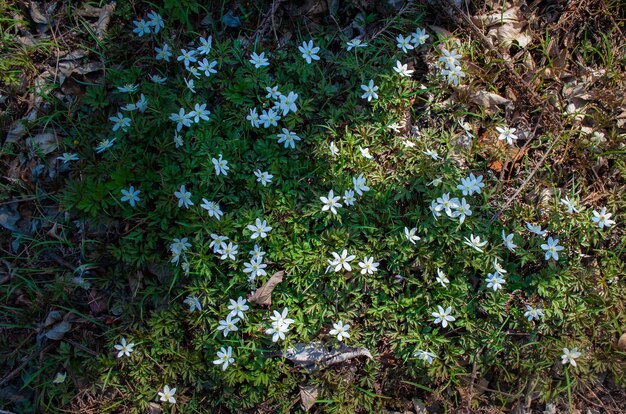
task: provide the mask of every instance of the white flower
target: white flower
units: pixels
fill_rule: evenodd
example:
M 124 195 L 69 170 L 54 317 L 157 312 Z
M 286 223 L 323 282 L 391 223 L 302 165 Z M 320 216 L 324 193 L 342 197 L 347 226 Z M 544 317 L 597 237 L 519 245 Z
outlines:
M 271 126 L 277 126 L 277 122 L 281 119 L 281 116 L 276 112 L 272 109 L 268 109 L 270 110 L 263 110 L 262 113 L 259 118 L 259 123 L 262 123 L 264 128 L 268 128 Z
M 193 79 L 187 80 L 188 79 L 184 79 L 184 81 L 188 89 L 194 94 L 196 93 L 195 88 L 195 83 Z M 190 120 L 191 118 L 190 114 L 189 113 L 188 116 Z
M 200 74 L 199 69 L 201 65 L 205 71 L 204 66 L 205 63 L 208 65 L 208 62 L 203 62 L 199 62 L 199 66 L 198 67 L 192 66 L 186 67 L 186 69 L 195 79 L 199 79 L 200 78 Z M 196 93 L 193 85 L 193 81 L 192 79 L 189 83 L 186 79 L 185 82 L 187 86 L 191 91 L 192 89 L 192 93 Z M 213 72 L 216 73 L 216 71 Z
M 497 289 L 502 289 L 502 284 L 506 283 L 504 278 L 500 273 L 497 272 L 493 273 L 488 273 L 488 277 L 484 280 L 489 284 L 487 284 L 487 288 L 491 288 L 495 291 L 499 290 Z
M 262 259 L 256 259 L 252 258 L 250 262 L 244 262 L 244 273 L 250 273 L 249 278 L 253 280 L 260 276 L 264 276 L 268 273 L 264 270 L 267 266 L 266 264 L 262 263 Z
M 66 164 L 71 161 L 75 161 L 79 160 L 78 154 L 74 153 L 63 153 L 63 155 L 58 157 L 57 158 L 57 159 L 62 160 L 64 164 Z
M 559 239 L 553 239 L 552 237 L 548 237 L 547 243 L 540 246 L 545 252 L 545 260 L 550 260 L 552 257 L 555 261 L 559 261 L 559 257 L 558 252 L 564 250 L 564 247 L 559 245 L 558 244 Z
M 450 193 L 444 193 L 442 196 L 436 199 L 437 204 L 441 206 L 441 207 L 446 213 L 450 217 L 454 216 L 452 209 L 456 209 L 460 207 L 459 200 L 455 197 L 450 199 Z
M 361 269 L 360 273 L 363 274 L 372 274 L 377 271 L 378 271 L 379 264 L 378 262 L 374 262 L 374 258 L 372 257 L 364 257 L 363 262 L 359 262 L 358 264 Z
M 430 364 L 432 364 L 434 358 L 438 357 L 433 353 L 423 350 L 418 350 L 414 355 L 418 357 L 418 359 L 425 361 L 426 361 Z
M 466 236 L 464 239 L 465 239 L 464 243 L 469 246 L 482 253 L 483 252 L 482 247 L 484 247 L 489 242 L 486 240 L 482 242 L 481 241 L 480 236 L 474 236 L 472 233 L 469 240 Z
M 483 176 L 475 177 L 473 173 L 469 173 L 471 174 L 467 177 L 461 179 L 461 183 L 456 188 L 462 191 L 463 195 L 467 196 L 468 195 L 472 195 L 475 193 L 481 194 L 481 188 L 486 185 L 482 182 Z
M 193 312 L 196 310 L 201 311 L 202 307 L 198 297 L 194 296 L 187 296 L 183 303 L 187 304 L 189 307 L 189 312 Z
M 279 145 L 280 143 L 284 143 L 284 148 L 286 148 L 290 147 L 295 150 L 295 141 L 300 141 L 301 139 L 296 133 L 292 132 L 291 132 L 285 128 L 282 128 L 282 133 L 276 135 L 279 137 L 278 141 Z
M 309 65 L 312 60 L 318 60 L 320 59 L 317 54 L 321 48 L 313 46 L 313 40 L 309 40 L 309 42 L 303 42 L 301 46 L 297 47 L 302 54 L 302 56 Z
M 60 384 L 66 381 L 67 373 L 65 373 L 57 372 L 52 382 L 55 384 Z
M 252 259 L 259 260 L 261 260 L 264 256 L 266 254 L 261 248 L 259 245 L 255 244 L 253 248 L 249 253 L 252 257 Z
M 429 208 L 435 219 L 436 221 L 438 216 L 439 218 L 441 215 L 441 211 L 443 207 L 434 200 L 432 200 L 430 205 Z
M 159 398 L 160 396 L 160 401 L 164 402 L 168 402 L 172 404 L 176 404 L 176 400 L 174 397 L 176 390 L 176 388 L 172 388 L 170 389 L 169 385 L 165 385 L 162 392 L 158 392 Z
M 368 46 L 368 44 L 360 39 L 359 38 L 355 38 L 350 41 L 347 42 L 346 47 L 347 51 L 351 51 L 353 49 L 364 47 Z
M 227 337 L 228 333 L 237 331 L 238 329 L 239 328 L 235 325 L 241 320 L 238 318 L 233 318 L 231 313 L 229 313 L 226 318 L 225 320 L 220 320 L 218 325 L 217 330 L 223 331 L 224 338 L 225 337 Z
M 513 141 L 517 140 L 518 136 L 513 133 L 517 130 L 514 128 L 509 128 L 508 126 L 504 126 L 502 127 L 496 127 L 496 130 L 500 133 L 498 137 L 499 140 L 506 140 L 509 145 L 513 145 Z
M 269 62 L 267 58 L 266 59 L 265 54 L 263 51 L 260 55 L 255 52 L 253 52 L 249 61 L 254 65 L 256 69 L 266 66 L 269 66 Z
M 208 36 L 208 38 L 204 38 L 200 37 L 198 41 L 202 44 L 196 49 L 200 54 L 204 55 L 208 55 L 210 52 L 212 45 L 212 36 Z
M 322 211 L 326 211 L 330 210 L 333 214 L 337 214 L 337 209 L 343 206 L 338 202 L 341 197 L 339 196 L 335 196 L 333 190 L 329 190 L 328 197 L 321 196 L 320 199 L 323 204 Z
M 228 365 L 234 363 L 234 358 L 232 358 L 232 347 L 230 346 L 226 349 L 223 347 L 221 347 L 220 351 L 217 352 L 217 359 L 212 362 L 216 365 L 222 365 L 222 370 L 224 371 L 227 369 Z
M 343 201 L 345 206 L 352 206 L 356 200 L 354 193 L 354 191 L 349 189 L 344 192 Z
M 373 156 L 370 154 L 369 149 L 370 148 L 363 148 L 360 146 L 359 145 L 359 149 L 360 151 L 362 156 L 367 159 L 373 159 Z
M 342 270 L 342 268 L 348 271 L 352 270 L 351 266 L 349 262 L 355 259 L 356 255 L 349 255 L 345 248 L 340 255 L 336 252 L 332 252 L 334 259 L 328 259 L 329 266 L 334 269 L 335 272 L 338 272 Z
M 465 220 L 466 216 L 471 216 L 472 212 L 470 208 L 471 206 L 467 203 L 465 198 L 462 198 L 461 202 L 457 206 L 453 216 L 455 216 L 460 218 L 460 224 L 463 224 L 464 220 Z
M 513 235 L 513 233 L 506 235 L 504 230 L 502 230 L 502 239 L 504 244 L 507 248 L 509 250 L 513 253 L 518 246 L 513 242 L 514 233 Z
M 350 334 L 346 331 L 348 331 L 350 327 L 349 323 L 344 325 L 342 321 L 338 321 L 337 323 L 333 323 L 333 329 L 329 331 L 330 335 L 337 336 L 337 340 L 342 342 L 344 338 L 350 338 Z
M 209 116 L 211 113 L 210 111 L 206 109 L 207 104 L 195 104 L 194 108 L 195 109 L 188 114 L 189 118 L 194 117 L 193 122 L 198 123 L 202 118 L 202 120 L 207 121 L 209 120 Z
M 279 99 L 282 94 L 278 91 L 278 86 L 270 87 L 269 86 L 264 89 L 268 92 L 266 96 L 265 95 L 266 98 L 275 99 L 273 100 Z
M 248 225 L 247 228 L 252 232 L 251 239 L 255 239 L 259 237 L 266 238 L 268 233 L 272 230 L 272 227 L 268 226 L 266 220 L 261 221 L 258 217 L 254 224 Z
M 447 307 L 444 312 L 444 309 L 440 306 L 438 304 L 438 312 L 432 312 L 432 316 L 435 317 L 434 323 L 437 324 L 441 323 L 442 327 L 447 327 L 448 323 L 448 322 L 452 322 L 456 320 L 456 318 L 450 315 L 453 308 L 449 307 Z
M 110 117 L 109 120 L 113 122 L 113 126 L 112 129 L 114 132 L 120 129 L 122 129 L 122 131 L 126 132 L 129 126 L 131 121 L 130 118 L 124 117 L 122 113 L 118 112 L 115 117 Z
M 230 305 L 227 307 L 230 311 L 229 315 L 233 317 L 237 316 L 242 319 L 246 318 L 244 313 L 250 308 L 247 304 L 247 300 L 240 296 L 236 301 L 234 299 L 230 299 Z
M 434 160 L 440 160 L 442 159 L 435 150 L 432 150 L 428 149 L 422 153 L 432 158 Z
M 172 244 L 170 244 L 170 249 L 172 252 L 181 253 L 188 250 L 192 245 L 188 242 L 188 238 L 186 237 L 181 238 L 183 239 L 174 238 Z
M 284 308 L 282 312 L 279 313 L 278 311 L 274 310 L 273 312 L 273 316 L 270 316 L 273 325 L 281 325 L 283 324 L 288 326 L 295 322 L 294 321 L 293 319 L 287 318 L 288 314 L 288 308 Z
M 460 83 L 460 78 L 462 78 L 466 76 L 464 72 L 462 70 L 460 66 L 456 66 L 451 69 L 442 69 L 441 74 L 447 77 L 447 82 L 456 86 Z
M 151 29 L 147 22 L 143 19 L 138 21 L 133 21 L 134 26 L 135 24 L 135 29 L 132 31 L 138 35 L 138 37 L 142 37 L 145 34 L 149 34 L 151 33 Z
M 162 48 L 158 48 L 158 47 L 155 48 L 156 56 L 156 60 L 163 60 L 167 62 L 169 62 L 172 55 L 169 45 L 165 44 L 164 44 Z
M 136 91 L 137 91 L 139 85 L 137 84 L 126 84 L 122 86 L 117 86 L 118 91 L 124 93 L 132 93 Z
M 208 213 L 210 217 L 214 217 L 219 221 L 223 215 L 224 214 L 220 208 L 219 203 L 211 201 L 209 201 L 205 198 L 202 198 L 202 203 L 200 207 L 206 210 L 207 210 Z
M 159 33 L 160 29 L 165 27 L 164 22 L 162 18 L 159 14 L 154 11 L 152 11 L 146 16 L 149 18 L 148 25 L 152 27 L 154 31 L 154 33 Z
M 448 282 L 449 284 L 449 280 L 446 276 L 445 273 L 438 268 L 437 270 L 437 274 L 436 281 L 442 285 L 443 287 L 447 287 Z
M 580 357 L 581 353 L 579 352 L 577 347 L 573 347 L 571 351 L 567 348 L 563 348 L 562 361 L 561 361 L 563 365 L 569 363 L 573 366 L 577 366 L 575 359 Z
M 358 177 L 354 177 L 352 178 L 353 184 L 354 189 L 359 196 L 363 195 L 363 193 L 369 191 L 370 189 L 366 184 L 366 178 L 362 175 L 364 174 L 360 174 Z
M 179 191 L 174 192 L 175 197 L 178 198 L 178 206 L 179 208 L 184 206 L 186 208 L 190 208 L 188 207 L 195 204 L 191 201 L 191 198 L 192 194 L 186 190 L 185 185 L 181 185 Z
M 220 259 L 223 260 L 229 259 L 231 260 L 235 260 L 238 253 L 238 248 L 239 246 L 230 242 L 227 244 L 220 245 L 220 249 L 217 250 L 217 254 L 221 255 Z
M 434 179 L 429 183 L 426 185 L 431 186 L 437 187 L 442 183 L 443 179 L 443 177 L 438 177 Z
M 412 37 L 411 35 L 404 37 L 404 36 L 400 34 L 396 37 L 397 47 L 400 49 L 405 53 L 407 53 L 409 49 L 410 50 L 414 49 L 414 45 L 411 43 Z
M 212 162 L 214 166 L 217 177 L 221 174 L 227 177 L 230 166 L 229 168 L 228 163 L 228 161 L 223 159 L 221 154 L 219 154 L 219 159 L 213 158 L 212 157 Z
M 191 126 L 191 122 L 192 122 L 190 114 L 186 114 L 184 108 L 180 108 L 178 113 L 171 113 L 169 119 L 177 123 L 177 127 L 176 130 L 179 131 L 181 130 L 183 126 L 187 127 Z
M 373 99 L 378 99 L 378 94 L 376 93 L 379 89 L 377 85 L 376 87 L 373 80 L 370 80 L 368 85 L 361 85 L 361 89 L 366 92 L 360 97 L 363 99 L 367 99 L 368 102 L 372 100 Z
M 150 75 L 150 80 L 155 83 L 159 84 L 163 84 L 166 82 L 167 78 L 157 74 L 155 75 Z
M 290 112 L 296 113 L 298 109 L 296 103 L 299 95 L 292 91 L 287 95 L 280 95 L 279 98 L 280 101 L 278 105 L 279 109 L 283 111 L 283 116 L 286 116 Z
M 177 57 L 177 61 L 183 61 L 183 62 L 186 68 L 187 67 L 192 63 L 197 61 L 197 60 L 195 56 L 196 51 L 194 50 L 187 51 L 186 49 L 181 49 L 180 53 L 182 53 Z
M 617 223 L 615 221 L 610 219 L 612 213 L 606 213 L 606 207 L 604 207 L 599 211 L 594 210 L 593 213 L 594 217 L 592 217 L 592 221 L 597 224 L 600 229 L 607 227 L 608 228 Z
M 208 59 L 204 58 L 203 60 L 198 63 L 198 67 L 197 69 L 202 72 L 204 72 L 205 77 L 209 77 L 213 74 L 217 73 L 216 67 L 218 63 L 217 61 L 208 61 Z
M 569 214 L 578 213 L 579 213 L 579 211 L 575 206 L 573 201 L 568 199 L 570 198 L 567 195 L 565 198 L 561 198 L 560 200 L 561 204 L 565 205 L 567 207 L 568 211 Z
M 224 242 L 228 240 L 228 237 L 215 234 L 210 234 L 212 241 L 209 246 L 209 247 L 213 249 L 214 253 L 218 253 L 221 249 L 225 249 L 227 246 Z
M 527 229 L 531 232 L 537 235 L 542 236 L 546 234 L 546 231 L 541 229 L 541 226 L 539 225 L 533 225 L 527 222 L 526 225 Z
M 121 201 L 128 201 L 131 206 L 133 207 L 137 204 L 135 203 L 141 200 L 139 199 L 138 195 L 142 191 L 138 190 L 135 190 L 134 186 L 131 185 L 128 190 L 124 189 L 120 190 L 123 195 L 121 198 Z
M 269 172 L 263 172 L 262 173 L 260 169 L 255 171 L 254 172 L 254 173 L 257 178 L 257 182 L 259 182 L 264 186 L 265 186 L 272 181 L 273 175 L 269 174 Z
M 402 77 L 411 77 L 414 72 L 414 70 L 409 70 L 407 64 L 402 64 L 400 61 L 396 61 L 396 66 L 392 69 Z
M 266 334 L 274 335 L 273 336 L 271 341 L 276 342 L 280 339 L 285 339 L 285 335 L 289 330 L 289 325 L 295 322 L 293 319 L 287 318 L 288 308 L 286 308 L 280 313 L 275 310 L 274 315 L 269 318 L 272 320 L 271 328 L 266 330 Z
M 256 108 L 251 108 L 253 109 L 250 109 L 249 115 L 246 116 L 246 120 L 250 121 L 252 126 L 256 128 L 258 128 L 259 127 L 260 119 Z
M 427 39 L 430 37 L 426 32 L 425 29 L 417 28 L 413 34 L 412 33 L 412 37 L 411 42 L 415 44 L 415 46 L 419 46 L 425 44 Z
M 289 327 L 287 324 L 281 323 L 283 324 L 272 324 L 272 326 L 265 331 L 266 334 L 271 335 L 272 335 L 272 341 L 276 343 L 279 339 L 284 340 L 285 338 L 285 333 L 289 332 Z
M 416 235 L 417 229 L 418 228 L 411 228 L 410 230 L 406 227 L 405 226 L 404 231 L 405 236 L 412 244 L 416 244 L 416 241 L 418 241 L 422 239 L 420 237 Z
M 534 308 L 530 305 L 526 305 L 527 310 L 524 314 L 524 316 L 528 318 L 528 322 L 534 319 L 537 320 L 544 316 L 543 312 L 541 308 Z
M 456 50 L 456 49 L 449 51 L 446 49 L 442 49 L 443 56 L 439 59 L 439 61 L 444 63 L 445 67 L 448 69 L 453 69 L 457 66 L 459 66 L 459 59 L 463 56 L 459 54 L 458 54 Z
M 129 357 L 130 355 L 134 350 L 135 343 L 127 343 L 126 338 L 122 337 L 120 343 L 115 345 L 114 348 L 118 351 L 117 358 L 121 358 L 121 357 L 125 356 Z
M 339 149 L 334 142 L 335 141 L 331 141 L 329 145 L 329 149 L 332 157 L 339 155 Z
M 139 110 L 142 113 L 144 113 L 148 107 L 148 102 L 144 94 L 143 93 L 140 95 L 140 99 L 134 104 L 135 108 Z
M 494 268 L 496 272 L 502 275 L 508 273 L 507 270 L 502 267 L 499 262 L 498 258 L 495 258 L 493 262 Z

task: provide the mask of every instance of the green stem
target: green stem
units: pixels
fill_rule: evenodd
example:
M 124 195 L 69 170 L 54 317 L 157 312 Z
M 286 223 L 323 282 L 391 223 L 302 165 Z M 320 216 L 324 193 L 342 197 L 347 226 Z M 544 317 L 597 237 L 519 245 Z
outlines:
M 565 374 L 567 387 L 568 399 L 569 407 L 569 411 L 572 412 L 573 406 L 572 401 L 571 388 L 571 384 L 569 376 L 569 366 L 565 366 Z

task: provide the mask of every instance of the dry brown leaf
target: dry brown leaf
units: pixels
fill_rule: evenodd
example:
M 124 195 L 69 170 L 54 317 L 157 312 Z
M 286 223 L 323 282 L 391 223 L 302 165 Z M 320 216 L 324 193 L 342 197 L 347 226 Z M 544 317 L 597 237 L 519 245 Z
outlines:
M 248 296 L 248 301 L 254 303 L 264 306 L 269 306 L 271 303 L 271 295 L 276 286 L 283 280 L 284 271 L 280 271 L 273 274 L 268 281 L 256 290 L 254 294 Z
M 498 111 L 498 107 L 502 106 L 506 108 L 512 105 L 511 101 L 495 93 L 484 91 L 471 90 L 467 85 L 462 85 L 457 88 L 457 92 L 462 96 L 466 96 L 469 100 L 471 102 L 483 108 L 488 113 L 494 113 Z
M 617 345 L 617 347 L 620 351 L 625 352 L 626 352 L 626 333 L 623 333 L 619 339 Z
M 116 7 L 116 2 L 114 1 L 107 4 L 102 8 L 98 17 L 98 20 L 95 25 L 94 29 L 99 40 L 103 40 L 105 35 L 112 15 Z
M 300 394 L 302 405 L 304 410 L 308 412 L 316 402 L 319 392 L 318 386 L 313 385 L 306 385 L 304 386 L 300 386 Z

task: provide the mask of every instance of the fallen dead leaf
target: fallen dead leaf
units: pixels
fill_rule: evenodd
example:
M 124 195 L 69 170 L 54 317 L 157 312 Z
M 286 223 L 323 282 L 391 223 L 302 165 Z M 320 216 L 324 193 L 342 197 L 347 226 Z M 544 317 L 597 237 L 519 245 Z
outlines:
M 457 94 L 467 96 L 469 101 L 483 108 L 489 114 L 497 112 L 500 106 L 507 108 L 512 106 L 512 102 L 509 100 L 495 93 L 479 90 L 470 90 L 469 86 L 465 85 L 462 85 L 457 88 Z
M 308 412 L 316 402 L 319 392 L 319 388 L 314 385 L 305 385 L 300 387 L 300 394 L 302 405 L 304 410 Z
M 340 363 L 354 358 L 364 356 L 373 360 L 373 358 L 369 350 L 365 348 L 356 348 L 348 347 L 343 344 L 337 349 L 327 349 L 324 344 L 317 342 L 306 344 L 299 343 L 287 349 L 287 351 L 279 354 L 293 362 L 297 365 L 301 366 L 310 373 L 314 372 L 334 364 Z
M 619 339 L 617 345 L 617 347 L 620 351 L 625 352 L 626 352 L 626 333 L 623 333 Z
M 94 29 L 99 40 L 103 40 L 109 25 L 111 17 L 116 7 L 116 2 L 114 1 L 107 4 L 102 8 L 98 17 L 98 20 L 94 26 Z
M 97 289 L 93 288 L 89 291 L 88 297 L 89 299 L 89 305 L 93 315 L 97 315 L 107 311 L 108 309 L 108 304 L 105 296 L 100 293 Z
M 266 283 L 256 290 L 254 294 L 248 296 L 248 301 L 254 303 L 264 306 L 269 306 L 271 303 L 271 295 L 276 286 L 283 280 L 284 271 L 280 271 L 275 273 L 274 273 Z
M 26 143 L 32 150 L 37 151 L 39 150 L 43 152 L 43 154 L 48 154 L 54 151 L 58 148 L 59 144 L 59 140 L 57 134 L 53 131 L 48 131 L 36 135 L 32 137 L 26 139 Z

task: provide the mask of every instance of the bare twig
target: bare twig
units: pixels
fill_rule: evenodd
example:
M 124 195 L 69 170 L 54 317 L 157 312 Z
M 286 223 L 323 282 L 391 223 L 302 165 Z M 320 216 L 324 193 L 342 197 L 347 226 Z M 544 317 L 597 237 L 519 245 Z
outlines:
M 525 188 L 535 174 L 544 163 L 546 159 L 551 152 L 554 147 L 559 140 L 559 136 L 556 136 L 548 149 L 534 168 L 522 184 L 517 190 L 496 213 L 492 218 L 490 222 L 492 223 L 496 220 L 499 215 L 501 215 Z

